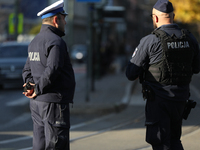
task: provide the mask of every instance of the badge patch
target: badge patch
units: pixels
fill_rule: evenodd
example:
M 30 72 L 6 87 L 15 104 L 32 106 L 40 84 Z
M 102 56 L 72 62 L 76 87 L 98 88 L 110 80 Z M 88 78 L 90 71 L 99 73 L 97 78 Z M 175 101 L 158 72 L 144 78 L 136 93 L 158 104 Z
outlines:
M 136 48 L 132 56 L 133 58 L 135 56 L 138 49 L 139 48 Z

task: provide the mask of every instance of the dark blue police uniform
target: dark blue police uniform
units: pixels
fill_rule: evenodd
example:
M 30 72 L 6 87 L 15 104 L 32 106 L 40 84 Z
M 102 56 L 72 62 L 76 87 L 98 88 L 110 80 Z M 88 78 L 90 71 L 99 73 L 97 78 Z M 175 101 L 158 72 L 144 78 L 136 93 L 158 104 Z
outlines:
M 61 37 L 65 35 L 63 31 L 64 31 L 64 18 L 58 17 L 56 23 L 51 23 L 50 18 L 58 14 L 63 17 L 67 15 L 63 8 L 64 6 L 64 0 L 60 0 L 45 8 L 36 15 L 39 16 L 43 19 L 49 18 L 43 22 L 40 32 L 36 36 L 31 42 L 28 48 L 28 57 L 25 65 L 23 71 L 23 78 L 25 83 L 31 83 L 35 84 L 34 88 L 34 92 L 36 96 L 30 100 L 30 107 L 33 123 L 33 150 L 69 150 L 69 136 L 70 120 L 69 103 L 73 103 L 73 100 L 75 88 L 75 79 L 74 74 L 68 53 L 67 49 L 67 45 Z M 57 24 L 58 27 L 54 26 Z
M 30 82 L 36 84 L 35 89 L 37 97 L 30 100 L 30 106 L 33 122 L 34 124 L 33 149 L 36 150 L 52 149 L 55 147 L 61 150 L 69 149 L 69 130 L 70 126 L 69 113 L 69 103 L 73 103 L 73 99 L 75 87 L 75 81 L 74 74 L 70 60 L 67 50 L 67 46 L 61 37 L 65 34 L 58 29 L 52 26 L 43 24 L 40 32 L 32 41 L 29 46 L 28 51 L 28 58 L 24 68 L 23 73 L 24 82 L 26 83 Z
M 181 134 L 182 120 L 186 103 L 190 95 L 189 90 L 189 84 L 193 74 L 200 72 L 200 56 L 198 43 L 194 37 L 190 32 L 179 28 L 177 24 L 172 24 L 173 7 L 172 3 L 167 0 L 158 0 L 153 8 L 153 19 L 155 27 L 160 26 L 149 35 L 141 39 L 140 43 L 135 50 L 126 70 L 126 75 L 129 80 L 134 80 L 139 77 L 143 87 L 143 97 L 147 100 L 145 110 L 146 119 L 145 123 L 146 127 L 146 141 L 150 144 L 154 150 L 184 150 L 180 140 Z
M 170 149 L 177 150 L 182 150 L 183 148 L 180 139 L 181 135 L 182 117 L 186 101 L 190 97 L 189 88 L 189 84 L 177 85 L 166 84 L 162 84 L 158 82 L 152 82 L 147 80 L 142 83 L 146 85 L 151 88 L 151 93 L 154 93 L 151 100 L 147 99 L 145 112 L 146 116 L 145 124 L 147 129 L 146 134 L 146 141 L 152 145 L 153 149 L 160 150 L 166 150 Z M 149 66 L 158 62 L 162 59 L 163 54 L 163 50 L 161 44 L 161 39 L 154 34 L 151 34 L 141 39 L 140 43 L 134 52 L 132 58 L 129 63 L 126 70 L 126 75 L 129 80 L 134 80 L 138 78 L 142 74 L 144 70 L 148 69 Z M 197 41 L 191 33 L 188 35 L 192 42 L 194 48 L 194 53 L 192 61 L 192 72 L 197 74 L 200 70 L 199 50 Z M 161 30 L 165 31 L 169 35 L 175 34 L 176 37 L 180 37 L 182 34 L 181 30 L 177 24 L 167 24 L 169 25 L 164 25 L 154 30 Z

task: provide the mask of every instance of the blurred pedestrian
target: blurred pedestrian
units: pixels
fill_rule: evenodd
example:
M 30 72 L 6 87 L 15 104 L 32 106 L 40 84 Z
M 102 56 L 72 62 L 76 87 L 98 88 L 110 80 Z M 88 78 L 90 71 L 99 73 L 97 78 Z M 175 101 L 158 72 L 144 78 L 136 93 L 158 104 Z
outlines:
M 64 36 L 65 26 L 66 23 L 65 18 L 67 14 L 63 9 L 64 4 L 64 0 L 60 0 L 47 7 L 36 15 L 41 16 L 42 20 L 42 26 L 40 32 L 31 42 L 28 49 L 28 58 L 23 70 L 23 75 L 25 91 L 23 94 L 30 99 L 30 107 L 33 123 L 33 150 L 69 150 L 69 134 L 70 122 L 69 103 L 73 103 L 73 99 L 75 87 L 75 81 L 74 74 L 68 53 L 66 44 L 61 37 Z
M 186 102 L 189 98 L 190 95 L 189 90 L 189 84 L 193 74 L 199 73 L 200 69 L 200 57 L 198 43 L 192 34 L 187 30 L 179 28 L 177 24 L 173 23 L 174 15 L 172 3 L 167 0 L 158 0 L 153 8 L 151 16 L 153 21 L 154 31 L 150 34 L 141 39 L 140 43 L 135 50 L 129 63 L 126 70 L 126 75 L 129 80 L 136 80 L 139 76 L 143 89 L 143 96 L 147 101 L 145 111 L 146 119 L 145 123 L 146 127 L 146 141 L 152 145 L 153 150 L 184 150 L 180 139 L 181 135 L 182 119 Z

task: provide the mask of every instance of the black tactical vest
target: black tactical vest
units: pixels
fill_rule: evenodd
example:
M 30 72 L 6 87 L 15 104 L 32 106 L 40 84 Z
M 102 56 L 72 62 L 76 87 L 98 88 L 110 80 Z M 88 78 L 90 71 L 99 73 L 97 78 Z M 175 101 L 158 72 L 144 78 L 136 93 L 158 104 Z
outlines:
M 149 66 L 149 68 L 145 73 L 144 77 L 146 81 L 157 82 L 168 85 L 183 85 L 188 84 L 190 83 L 193 72 L 192 71 L 192 63 L 194 55 L 194 49 L 189 37 L 188 38 L 189 31 L 182 29 L 182 36 L 178 39 L 173 33 L 172 37 L 165 32 L 161 30 L 158 30 L 151 32 L 161 39 L 162 53 L 162 59 L 158 62 Z

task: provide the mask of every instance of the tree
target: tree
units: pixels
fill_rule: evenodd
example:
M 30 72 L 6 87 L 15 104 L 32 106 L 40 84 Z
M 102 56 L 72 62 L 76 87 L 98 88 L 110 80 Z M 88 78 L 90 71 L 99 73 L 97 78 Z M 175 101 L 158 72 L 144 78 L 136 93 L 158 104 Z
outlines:
M 200 0 L 171 0 L 169 1 L 173 3 L 171 4 L 173 4 L 176 16 L 175 17 L 175 21 L 181 22 L 184 23 L 196 23 L 200 21 Z
M 38 34 L 40 31 L 41 27 L 41 23 L 37 25 L 36 25 L 30 30 L 29 34 L 34 35 Z

